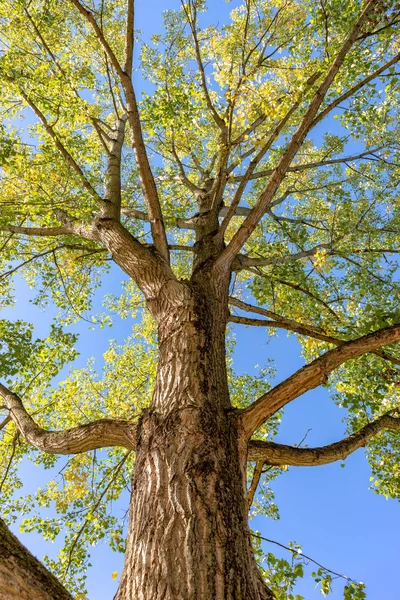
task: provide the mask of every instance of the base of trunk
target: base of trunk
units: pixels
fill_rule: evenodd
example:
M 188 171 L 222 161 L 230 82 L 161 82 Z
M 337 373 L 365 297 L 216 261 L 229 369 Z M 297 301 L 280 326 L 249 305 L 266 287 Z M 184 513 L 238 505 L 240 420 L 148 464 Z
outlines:
M 163 421 L 154 414 L 147 414 L 141 422 L 131 505 L 131 518 L 124 571 L 116 600 L 270 600 L 273 596 L 262 580 L 255 562 L 249 535 L 243 468 L 239 459 L 236 428 L 230 419 L 205 409 L 186 408 L 172 413 Z

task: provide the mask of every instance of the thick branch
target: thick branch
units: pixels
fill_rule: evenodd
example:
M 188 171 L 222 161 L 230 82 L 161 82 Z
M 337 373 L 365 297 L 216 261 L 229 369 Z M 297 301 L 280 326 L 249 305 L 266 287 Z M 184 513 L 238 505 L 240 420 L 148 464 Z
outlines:
M 115 137 L 111 139 L 109 154 L 107 160 L 107 168 L 106 193 L 105 195 L 106 205 L 102 211 L 102 216 L 106 217 L 119 219 L 121 207 L 121 160 L 127 117 L 126 115 L 118 119 Z
M 350 33 L 347 37 L 336 57 L 324 80 L 316 92 L 305 113 L 300 125 L 289 143 L 282 157 L 261 194 L 257 203 L 243 223 L 217 261 L 215 266 L 217 270 L 230 268 L 232 261 L 251 235 L 267 209 L 286 174 L 287 170 L 303 143 L 310 129 L 326 94 L 334 80 L 348 53 L 354 44 L 363 26 L 372 10 L 376 10 L 377 0 L 370 0 L 364 10 L 355 23 Z
M 253 503 L 255 494 L 262 474 L 264 463 L 267 461 L 262 460 L 258 461 L 257 460 L 254 470 L 251 484 L 247 492 L 247 498 L 248 508 L 250 509 Z M 248 460 L 252 460 L 249 457 Z
M 30 236 L 43 237 L 54 237 L 63 235 L 67 235 L 69 233 L 68 228 L 64 226 L 46 227 L 29 227 L 9 225 L 0 225 L 0 231 L 6 232 L 10 232 L 14 234 L 18 234 Z
M 262 396 L 240 414 L 239 418 L 245 438 L 249 439 L 261 424 L 281 408 L 307 391 L 316 387 L 326 382 L 330 373 L 346 362 L 369 352 L 373 352 L 381 347 L 395 342 L 400 339 L 400 325 L 395 325 L 390 327 L 382 329 L 349 342 L 345 342 L 339 347 L 329 351 L 302 368 Z
M 124 69 L 127 74 L 131 77 L 133 66 L 134 37 L 134 0 L 128 0 L 127 12 L 126 31 L 125 56 L 125 62 Z
M 142 291 L 147 301 L 149 310 L 153 309 L 152 301 L 158 299 L 166 308 L 171 302 L 185 302 L 184 296 L 186 287 L 178 282 L 168 263 L 161 259 L 153 247 L 147 247 L 141 243 L 118 221 L 114 219 L 98 219 L 93 223 L 99 240 L 110 253 L 114 262 L 120 266 L 129 276 L 133 278 Z M 153 312 L 153 316 L 157 319 L 159 315 Z M 172 287 L 175 291 L 172 295 Z
M 133 143 L 133 148 L 144 197 L 147 205 L 150 221 L 152 234 L 155 246 L 158 251 L 167 262 L 169 261 L 169 253 L 162 213 L 158 193 L 144 143 L 141 125 L 135 92 L 133 86 L 131 75 L 122 68 L 112 49 L 107 41 L 92 12 L 83 6 L 79 0 L 70 0 L 92 27 L 97 38 L 104 50 L 119 78 L 125 94 L 127 105 L 127 112 L 131 128 Z
M 375 436 L 381 431 L 385 429 L 395 430 L 400 428 L 400 418 L 393 417 L 391 413 L 387 413 L 356 432 L 340 441 L 325 446 L 313 448 L 300 448 L 276 443 L 257 440 L 250 440 L 248 448 L 248 461 L 257 461 L 257 465 L 261 463 L 277 466 L 287 465 L 298 466 L 314 466 L 328 464 L 339 460 L 343 460 L 352 453 L 359 448 L 365 446 L 369 439 Z
M 125 447 L 134 451 L 136 443 L 136 425 L 130 421 L 103 419 L 62 431 L 48 431 L 38 426 L 23 406 L 22 400 L 0 383 L 0 393 L 10 414 L 18 429 L 29 443 L 40 450 L 48 453 L 61 454 L 75 454 L 99 448 L 114 446 Z

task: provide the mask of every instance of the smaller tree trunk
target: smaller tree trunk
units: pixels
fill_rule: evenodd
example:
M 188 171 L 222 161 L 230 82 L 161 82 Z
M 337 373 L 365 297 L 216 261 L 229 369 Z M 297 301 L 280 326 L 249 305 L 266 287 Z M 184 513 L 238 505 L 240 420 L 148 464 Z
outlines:
M 0 600 L 73 600 L 72 596 L 61 584 L 29 551 L 9 530 L 2 519 L 0 519 Z

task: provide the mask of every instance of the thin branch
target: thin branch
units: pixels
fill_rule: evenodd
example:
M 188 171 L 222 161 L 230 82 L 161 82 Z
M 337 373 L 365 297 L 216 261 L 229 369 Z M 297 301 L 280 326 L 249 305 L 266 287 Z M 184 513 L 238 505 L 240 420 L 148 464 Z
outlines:
M 294 466 L 315 466 L 328 464 L 344 459 L 358 449 L 365 446 L 368 441 L 379 433 L 384 430 L 396 430 L 400 429 L 400 418 L 392 415 L 399 412 L 397 410 L 388 412 L 349 436 L 337 442 L 325 446 L 312 448 L 302 448 L 258 440 L 250 440 L 248 448 L 248 460 L 266 463 L 270 465 L 277 466 L 289 465 Z
M 251 533 L 252 537 L 254 537 L 267 542 L 278 546 L 296 555 L 300 558 L 302 558 L 313 563 L 325 571 L 337 577 L 344 579 L 349 582 L 353 583 L 357 583 L 356 581 L 342 574 L 340 574 L 324 566 L 310 557 L 306 555 L 302 552 L 293 548 L 287 546 L 275 541 L 264 537 L 257 534 Z
M 11 83 L 17 85 L 19 92 L 24 100 L 36 115 L 43 125 L 46 131 L 52 139 L 59 152 L 76 173 L 81 180 L 84 187 L 96 200 L 102 202 L 102 199 L 86 177 L 86 176 L 81 168 L 69 152 L 61 142 L 52 125 L 51 126 L 45 116 L 39 108 L 18 84 L 15 79 L 9 76 L 5 76 L 5 79 Z
M 354 162 L 371 155 L 382 149 L 382 147 L 378 147 L 364 152 L 357 155 L 347 156 L 347 157 L 318 161 L 296 165 L 287 168 L 286 172 L 301 172 L 307 170 L 324 167 L 337 164 L 345 164 L 349 162 Z M 269 176 L 274 172 L 274 169 L 269 169 L 267 170 L 259 171 L 252 174 L 249 179 L 252 180 Z M 231 176 L 229 179 L 230 182 L 239 182 L 243 180 L 245 176 Z
M 376 7 L 376 0 L 369 0 L 361 14 L 356 21 L 331 66 L 324 80 L 314 95 L 297 130 L 292 137 L 282 157 L 261 194 L 257 203 L 220 256 L 216 262 L 215 267 L 216 272 L 229 269 L 235 257 L 251 235 L 261 219 L 283 180 L 292 161 L 298 152 L 312 126 L 314 120 L 326 94 L 333 82 L 348 53 L 354 44 L 357 37 L 370 14 Z
M 49 431 L 38 426 L 23 406 L 22 399 L 0 383 L 0 393 L 18 429 L 28 442 L 35 447 L 47 453 L 64 454 L 75 454 L 99 448 L 114 446 L 124 447 L 130 450 L 135 450 L 136 440 L 136 425 L 130 421 L 106 419 L 98 420 L 63 431 Z
M 0 274 L 0 280 L 8 277 L 19 270 L 37 259 L 42 258 L 58 250 L 64 249 L 68 249 L 85 250 L 84 246 L 76 245 L 71 245 L 63 244 L 42 252 L 35 254 L 28 259 L 17 265 L 11 269 L 7 271 Z M 102 250 L 92 250 L 92 253 L 102 252 Z
M 266 120 L 266 115 L 262 114 L 251 124 L 236 138 L 232 140 L 231 145 L 234 146 L 246 140 L 249 135 L 260 125 Z
M 334 336 L 325 334 L 318 329 L 298 322 L 263 308 L 251 305 L 231 296 L 228 301 L 232 305 L 246 311 L 265 316 L 274 320 L 258 319 L 249 319 L 244 317 L 234 316 L 230 316 L 229 321 L 244 325 L 282 328 L 289 331 L 338 346 L 349 341 Z M 397 365 L 400 365 L 400 359 L 393 356 L 382 350 L 376 350 L 372 353 L 383 359 Z
M 90 512 L 93 513 L 96 511 L 104 497 L 107 492 L 115 481 L 121 470 L 126 461 L 130 455 L 132 451 L 128 451 L 125 455 L 113 469 L 112 472 L 112 476 L 109 482 L 105 488 L 100 495 L 93 507 L 90 508 Z M 88 518 L 86 518 L 76 536 L 71 546 L 69 551 L 67 564 L 64 571 L 63 575 L 63 579 L 65 579 L 72 561 L 72 556 L 75 548 L 88 523 L 90 522 Z
M 318 253 L 322 249 L 331 249 L 331 243 L 322 243 L 308 250 L 306 250 L 284 256 L 267 258 L 255 258 L 244 255 L 239 255 L 233 266 L 233 270 L 245 269 L 249 267 L 266 266 L 276 264 L 281 264 L 288 261 L 300 259 L 313 256 Z M 330 255 L 334 253 L 331 251 L 326 254 Z
M 197 34 L 197 13 L 194 0 L 189 0 L 188 6 L 193 9 L 193 15 L 191 15 L 183 0 L 181 0 L 182 7 L 184 11 L 191 30 L 194 46 L 197 64 L 201 80 L 201 85 L 207 106 L 215 122 L 226 137 L 227 129 L 226 123 L 223 118 L 219 115 L 214 106 L 211 99 L 207 84 L 204 66 L 201 54 L 200 46 Z
M 249 439 L 261 424 L 281 408 L 307 391 L 327 382 L 329 374 L 341 365 L 366 353 L 372 352 L 386 345 L 394 343 L 400 339 L 400 325 L 395 325 L 374 332 L 352 341 L 346 342 L 334 349 L 327 352 L 299 370 L 257 400 L 247 408 L 240 412 L 239 419 L 245 439 Z
M 200 188 L 190 180 L 187 176 L 183 165 L 176 150 L 175 142 L 172 139 L 172 153 L 178 166 L 180 177 L 181 182 L 191 191 L 195 194 L 198 195 L 204 194 L 204 190 Z
M 399 53 L 385 64 L 370 75 L 361 81 L 357 84 L 353 86 L 343 94 L 333 101 L 319 113 L 316 117 L 313 122 L 312 127 L 314 127 L 322 120 L 335 108 L 343 102 L 352 96 L 363 87 L 376 78 L 386 70 L 396 63 L 400 61 L 400 53 Z
M 2 490 L 5 483 L 7 479 L 16 451 L 16 447 L 19 435 L 19 431 L 13 436 L 12 443 L 12 450 L 5 470 L 4 475 L 0 483 L 0 495 L 2 492 Z
M 68 75 L 51 49 L 46 40 L 40 31 L 34 20 L 26 7 L 24 7 L 24 11 L 35 32 L 48 55 L 51 59 L 58 70 L 71 87 L 74 93 L 79 100 L 83 100 L 82 99 L 76 87 L 72 83 Z M 83 107 L 90 121 L 93 125 L 104 148 L 108 155 L 108 148 L 104 138 L 108 135 L 102 130 L 98 123 L 98 119 L 94 118 L 89 115 L 85 103 L 83 103 Z
M 233 323 L 240 324 L 248 326 L 259 326 L 277 328 L 281 328 L 288 329 L 282 322 L 276 321 L 269 321 L 265 319 L 261 319 L 251 318 L 234 315 L 229 315 L 228 321 Z
M 241 178 L 240 183 L 226 215 L 220 227 L 219 235 L 223 235 L 241 200 L 247 184 L 251 179 L 255 169 L 265 155 L 279 136 L 285 126 L 301 104 L 302 98 L 301 96 L 291 107 L 280 121 L 263 146 L 257 154 L 250 162 L 250 164 L 244 176 Z M 306 88 L 310 87 L 317 81 L 320 76 L 320 72 L 317 72 L 306 82 Z M 230 181 L 234 178 L 230 177 Z

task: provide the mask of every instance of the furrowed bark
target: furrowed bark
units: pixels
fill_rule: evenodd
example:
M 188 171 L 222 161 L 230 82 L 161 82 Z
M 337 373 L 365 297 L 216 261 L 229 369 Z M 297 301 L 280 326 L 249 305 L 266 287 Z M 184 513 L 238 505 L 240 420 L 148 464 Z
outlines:
M 151 311 L 151 301 L 158 296 L 164 287 L 163 293 L 166 297 L 174 285 L 177 290 L 181 288 L 167 261 L 153 249 L 145 246 L 135 238 L 116 219 L 98 219 L 93 223 L 99 240 L 110 253 L 115 263 L 119 265 L 125 273 L 132 277 L 143 292 Z
M 45 452 L 57 454 L 75 454 L 99 448 L 114 446 L 125 447 L 134 451 L 136 444 L 136 425 L 130 421 L 103 419 L 62 431 L 50 431 L 39 427 L 25 409 L 19 396 L 9 391 L 4 385 L 0 384 L 0 395 L 10 412 L 10 416 L 26 440 L 35 447 Z
M 382 416 L 367 425 L 358 431 L 340 441 L 325 446 L 312 448 L 302 448 L 258 440 L 250 440 L 248 450 L 248 460 L 259 463 L 277 466 L 289 465 L 296 466 L 314 466 L 328 464 L 339 460 L 343 460 L 352 453 L 361 447 L 364 447 L 369 440 L 385 429 L 392 430 L 400 429 L 400 418 L 394 417 L 395 411 Z
M 200 283 L 201 274 L 197 273 L 194 281 L 185 283 L 184 301 L 166 307 L 161 297 L 152 305 L 159 324 L 159 362 L 155 389 L 150 407 L 143 415 L 138 427 L 137 446 L 125 564 L 116 600 L 238 600 L 265 600 L 273 597 L 260 578 L 253 554 L 247 522 L 246 480 L 245 475 L 246 449 L 239 446 L 239 439 L 229 400 L 225 359 L 225 333 L 228 285 L 221 291 L 220 282 L 215 286 L 207 275 Z
M 248 440 L 260 425 L 282 407 L 307 391 L 316 387 L 326 382 L 329 374 L 343 363 L 369 352 L 376 350 L 383 346 L 393 343 L 400 339 L 400 324 L 391 327 L 385 328 L 352 341 L 343 344 L 337 348 L 327 352 L 299 370 L 284 381 L 262 396 L 240 414 L 238 418 L 241 426 L 244 439 Z
M 73 600 L 72 596 L 61 584 L 18 540 L 9 530 L 2 519 L 0 519 L 0 600 Z

